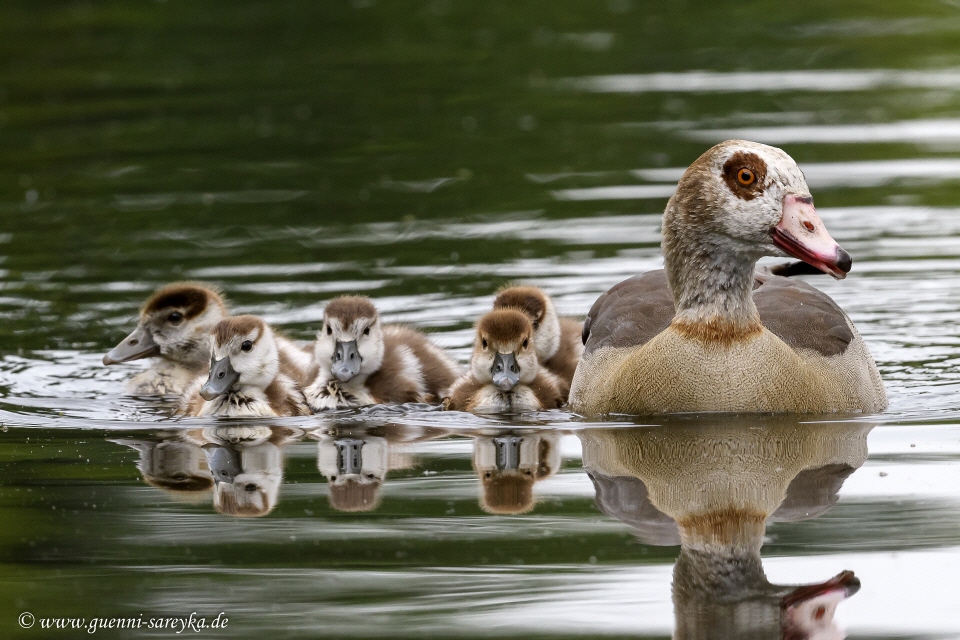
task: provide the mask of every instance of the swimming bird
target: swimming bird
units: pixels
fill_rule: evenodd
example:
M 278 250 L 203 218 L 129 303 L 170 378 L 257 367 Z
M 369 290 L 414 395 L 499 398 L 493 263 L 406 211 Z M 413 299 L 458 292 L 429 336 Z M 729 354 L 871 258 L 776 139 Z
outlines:
M 306 377 L 310 356 L 288 340 L 278 335 L 260 318 L 244 314 L 223 320 L 216 325 L 213 333 L 212 360 L 208 376 L 199 376 L 185 392 L 181 399 L 178 411 L 181 415 L 234 417 L 247 416 L 289 416 L 306 415 L 310 413 L 297 380 Z
M 583 347 L 581 339 L 582 331 L 582 323 L 574 319 L 558 316 L 551 298 L 541 289 L 528 286 L 513 286 L 500 291 L 494 299 L 493 309 L 514 308 L 527 314 L 533 325 L 535 346 L 538 358 L 544 368 L 554 374 L 560 380 L 562 396 L 566 399 Z
M 128 393 L 150 395 L 180 394 L 196 376 L 206 371 L 210 360 L 210 336 L 215 325 L 229 314 L 220 292 L 208 285 L 194 282 L 175 282 L 160 288 L 145 302 L 141 310 L 137 328 L 102 358 L 105 366 L 146 358 L 154 358 L 149 368 L 133 377 L 127 385 Z
M 755 270 L 757 260 L 764 255 L 793 256 L 840 280 L 851 268 L 851 258 L 827 232 L 814 207 L 812 197 L 797 163 L 779 148 L 735 139 L 710 148 L 686 170 L 663 215 L 662 246 L 666 268 L 634 277 L 614 286 L 596 301 L 586 319 L 582 336 L 586 347 L 571 385 L 570 408 L 582 414 L 648 414 L 695 411 L 816 413 L 845 411 L 874 412 L 885 409 L 887 402 L 882 380 L 868 349 L 850 319 L 829 296 L 801 281 Z
M 305 391 L 310 407 L 317 411 L 385 403 L 438 402 L 458 375 L 458 367 L 444 352 L 420 332 L 403 326 L 383 324 L 373 303 L 367 297 L 343 296 L 332 300 L 325 306 L 323 325 L 314 343 L 314 363 L 316 375 Z
M 499 309 L 487 313 L 478 322 L 469 371 L 456 381 L 444 403 L 444 408 L 448 410 L 489 412 L 504 411 L 533 411 L 560 407 L 565 403 L 557 377 L 540 367 L 535 347 L 533 326 L 527 315 L 515 309 Z

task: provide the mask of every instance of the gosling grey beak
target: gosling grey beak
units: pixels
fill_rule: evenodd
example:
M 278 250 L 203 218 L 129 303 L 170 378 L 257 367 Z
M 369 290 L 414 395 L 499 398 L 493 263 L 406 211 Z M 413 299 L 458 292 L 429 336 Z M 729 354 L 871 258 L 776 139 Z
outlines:
M 222 446 L 212 445 L 204 447 L 204 453 L 207 459 L 208 465 L 215 483 L 219 483 L 223 482 L 232 483 L 235 477 L 242 472 L 239 452 Z
M 513 353 L 505 354 L 497 353 L 494 359 L 492 370 L 493 384 L 504 391 L 510 391 L 519 383 L 520 377 L 520 368 Z
M 143 326 L 138 326 L 135 330 L 103 357 L 103 365 L 110 365 L 160 355 L 160 348 L 153 339 L 150 333 Z
M 357 349 L 357 341 L 353 341 L 345 342 L 337 341 L 335 351 L 333 358 L 332 372 L 337 379 L 342 382 L 347 382 L 357 375 L 360 371 L 361 357 Z
M 239 374 L 232 367 L 228 356 L 221 359 L 222 360 L 212 362 L 208 380 L 202 387 L 199 393 L 206 400 L 211 400 L 229 391 L 239 378 Z
M 364 442 L 362 439 L 346 439 L 336 440 L 335 445 L 337 449 L 337 465 L 341 476 L 346 475 L 353 475 L 360 474 L 362 469 L 362 449 Z
M 496 450 L 496 463 L 498 471 L 509 471 L 519 469 L 520 461 L 520 446 L 522 442 L 522 438 L 517 436 L 503 436 L 501 437 L 496 437 L 492 440 Z

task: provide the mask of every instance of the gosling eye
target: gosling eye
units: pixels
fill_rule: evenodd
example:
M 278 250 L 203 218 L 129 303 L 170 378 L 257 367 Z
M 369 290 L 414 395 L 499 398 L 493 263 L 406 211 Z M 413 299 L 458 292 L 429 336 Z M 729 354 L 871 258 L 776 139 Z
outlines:
M 180 322 L 183 318 L 183 314 L 179 311 L 175 311 L 170 313 L 167 319 L 168 322 L 172 324 L 176 324 Z
M 525 350 L 528 347 L 529 339 L 524 339 L 523 344 L 522 342 L 522 346 Z
M 241 345 L 241 350 L 245 352 L 249 352 L 252 348 L 253 344 L 250 340 L 245 340 Z
M 484 337 L 482 340 L 482 347 L 483 349 L 487 349 L 488 345 L 487 341 Z
M 369 335 L 370 333 L 370 327 L 366 327 L 363 332 L 363 335 Z
M 332 327 L 328 325 L 326 328 L 326 331 L 327 335 L 332 335 Z
M 254 483 L 247 483 L 244 487 L 245 491 L 249 493 L 255 492 L 258 488 L 256 484 Z
M 539 321 L 535 321 L 532 326 L 535 331 L 539 329 L 540 323 Z

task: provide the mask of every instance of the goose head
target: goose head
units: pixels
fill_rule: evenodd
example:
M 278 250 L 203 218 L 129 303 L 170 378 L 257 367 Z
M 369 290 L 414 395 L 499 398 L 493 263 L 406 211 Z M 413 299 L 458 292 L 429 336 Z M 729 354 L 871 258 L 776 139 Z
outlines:
M 316 336 L 314 356 L 319 367 L 341 382 L 348 382 L 356 378 L 362 380 L 379 369 L 382 364 L 384 355 L 384 338 L 382 325 L 376 308 L 368 298 L 357 296 L 343 296 L 330 301 L 325 307 L 323 326 Z
M 135 330 L 104 356 L 103 363 L 109 365 L 150 357 L 157 357 L 200 370 L 210 359 L 210 335 L 215 325 L 229 314 L 220 293 L 209 286 L 198 283 L 180 282 L 167 285 L 156 291 L 142 307 L 138 324 Z
M 529 384 L 536 378 L 539 368 L 535 344 L 533 326 L 529 318 L 523 313 L 514 309 L 498 309 L 483 316 L 478 323 L 473 353 L 471 360 L 471 369 L 477 380 L 494 385 L 504 392 L 511 392 L 518 384 Z
M 513 286 L 500 291 L 495 298 L 493 305 L 493 309 L 513 308 L 525 313 L 530 319 L 533 327 L 536 350 L 538 357 L 541 361 L 547 361 L 556 354 L 560 346 L 561 329 L 559 320 L 553 304 L 549 296 L 539 288 L 526 286 Z
M 200 395 L 207 401 L 229 392 L 238 390 L 242 387 L 266 388 L 275 378 L 279 372 L 278 348 L 271 329 L 263 320 L 254 316 L 244 315 L 228 318 L 218 323 L 214 329 L 210 372 L 207 380 L 200 390 Z
M 691 256 L 710 255 L 706 268 L 719 268 L 723 258 L 754 263 L 762 256 L 795 257 L 838 279 L 844 278 L 851 268 L 851 258 L 828 233 L 813 204 L 813 198 L 797 163 L 781 149 L 749 141 L 729 140 L 710 148 L 686 170 L 666 208 L 663 224 L 663 246 L 669 274 L 672 262 L 688 260 Z

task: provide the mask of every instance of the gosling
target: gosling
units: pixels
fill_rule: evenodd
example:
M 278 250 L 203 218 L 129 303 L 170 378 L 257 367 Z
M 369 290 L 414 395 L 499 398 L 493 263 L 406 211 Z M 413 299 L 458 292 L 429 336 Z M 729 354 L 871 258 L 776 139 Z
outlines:
M 210 337 L 215 325 L 229 314 L 221 294 L 210 286 L 193 282 L 175 282 L 160 288 L 143 304 L 137 328 L 102 358 L 105 366 L 147 358 L 155 358 L 150 367 L 133 377 L 127 384 L 127 392 L 134 395 L 180 395 L 193 379 L 207 371 L 210 359 Z
M 555 375 L 540 367 L 535 348 L 533 325 L 527 315 L 515 309 L 498 309 L 485 314 L 478 323 L 469 372 L 456 381 L 443 407 L 448 410 L 483 412 L 512 412 L 533 411 L 557 408 L 564 404 L 560 383 Z
M 304 391 L 309 405 L 315 411 L 358 407 L 371 404 L 416 402 L 438 403 L 458 376 L 458 367 L 441 349 L 430 342 L 422 333 L 406 327 L 383 324 L 373 303 L 367 297 L 345 296 L 330 301 L 325 308 L 323 325 L 314 344 L 314 365 L 317 371 L 315 379 Z
M 553 303 L 549 296 L 539 288 L 526 286 L 513 286 L 505 289 L 498 293 L 493 304 L 493 309 L 514 308 L 526 314 L 532 322 L 537 356 L 541 365 L 560 380 L 562 397 L 566 400 L 579 359 L 583 351 L 582 334 L 582 322 L 569 318 L 558 316 Z
M 214 329 L 211 366 L 208 377 L 199 376 L 181 398 L 178 414 L 191 416 L 241 417 L 298 416 L 310 413 L 298 381 L 307 376 L 307 354 L 281 336 L 277 335 L 261 318 L 245 315 L 222 320 Z

